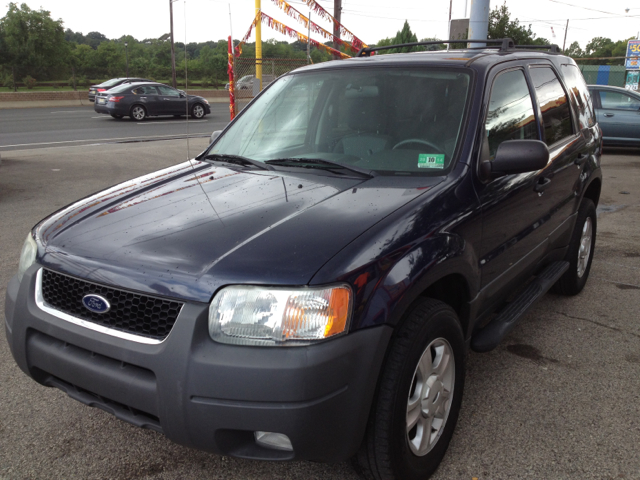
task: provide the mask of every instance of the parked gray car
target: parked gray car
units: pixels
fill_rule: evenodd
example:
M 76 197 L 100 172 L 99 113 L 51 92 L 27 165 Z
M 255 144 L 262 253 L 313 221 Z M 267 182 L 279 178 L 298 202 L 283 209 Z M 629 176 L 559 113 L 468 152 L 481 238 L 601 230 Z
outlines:
M 592 98 L 598 124 L 602 128 L 604 144 L 610 146 L 640 146 L 640 94 L 620 87 L 597 85 L 589 85 L 588 87 Z

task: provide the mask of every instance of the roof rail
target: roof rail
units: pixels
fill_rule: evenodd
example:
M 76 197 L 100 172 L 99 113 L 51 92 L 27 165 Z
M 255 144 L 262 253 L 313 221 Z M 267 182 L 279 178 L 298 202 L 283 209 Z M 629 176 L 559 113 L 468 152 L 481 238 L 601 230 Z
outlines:
M 373 46 L 373 47 L 362 48 L 356 55 L 356 57 L 366 57 L 370 56 L 372 52 L 399 48 L 428 45 L 436 45 L 458 43 L 483 43 L 487 44 L 486 48 L 496 48 L 501 51 L 505 51 L 516 46 L 511 38 L 505 38 L 503 39 L 482 39 L 478 40 L 470 39 L 458 39 L 437 41 L 421 42 L 417 42 L 393 45 L 377 47 Z
M 525 49 L 536 50 L 538 49 L 547 50 L 551 53 L 560 53 L 562 52 L 558 45 L 556 44 L 551 44 L 549 45 L 519 45 L 514 48 L 519 49 Z

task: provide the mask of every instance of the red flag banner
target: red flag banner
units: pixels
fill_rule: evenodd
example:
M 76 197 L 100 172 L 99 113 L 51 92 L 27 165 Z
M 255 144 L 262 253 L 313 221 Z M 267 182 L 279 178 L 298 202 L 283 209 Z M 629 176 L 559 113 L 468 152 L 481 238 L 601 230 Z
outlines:
M 229 78 L 229 95 L 230 101 L 229 105 L 230 115 L 230 119 L 233 120 L 236 114 L 235 93 L 234 77 L 233 64 L 235 60 L 233 50 L 233 41 L 230 35 L 228 38 L 228 64 L 227 71 Z
M 357 53 L 360 50 L 351 44 L 344 41 L 315 23 L 301 13 L 284 0 L 273 0 L 271 1 L 282 9 L 287 15 L 296 20 L 305 26 L 305 28 L 309 28 L 309 23 L 311 26 L 310 30 L 324 37 L 325 39 L 333 41 L 337 45 L 343 46 Z
M 339 22 L 320 5 L 316 1 L 312 0 L 302 0 L 305 4 L 309 6 L 312 10 L 322 18 L 333 22 L 340 30 L 341 35 L 349 39 L 353 47 L 357 50 L 369 47 Z
M 339 56 L 343 59 L 347 59 L 352 58 L 346 54 L 321 43 L 315 40 L 311 39 L 305 35 L 285 25 L 262 12 L 262 23 L 283 34 L 295 38 L 304 43 L 308 42 L 314 47 L 325 51 L 330 54 Z
M 235 56 L 240 56 L 242 53 L 242 45 L 248 41 L 251 36 L 254 27 L 255 27 L 257 19 L 258 19 L 258 15 L 256 15 L 247 32 L 239 44 L 236 46 L 235 51 Z

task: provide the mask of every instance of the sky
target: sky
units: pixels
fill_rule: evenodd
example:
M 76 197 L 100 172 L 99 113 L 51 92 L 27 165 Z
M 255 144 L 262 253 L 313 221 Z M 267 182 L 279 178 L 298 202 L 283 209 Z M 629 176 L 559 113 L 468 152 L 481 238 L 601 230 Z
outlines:
M 640 31 L 640 4 L 631 0 L 511 0 L 507 3 L 512 19 L 518 18 L 522 24 L 530 25 L 536 36 L 546 38 L 562 47 L 567 19 L 569 23 L 566 46 L 577 40 L 583 49 L 594 36 L 608 37 L 615 41 L 637 36 Z M 119 38 L 124 35 L 131 35 L 139 40 L 159 37 L 169 32 L 169 0 L 109 0 L 108 7 L 92 10 L 83 2 L 64 0 L 17 0 L 16 3 L 25 3 L 32 9 L 50 10 L 52 18 L 64 20 L 64 27 L 85 34 L 95 30 L 111 38 Z M 406 19 L 419 39 L 428 37 L 447 38 L 450 0 L 343 0 L 342 24 L 364 42 L 373 44 L 383 38 L 394 36 Z M 182 42 L 201 42 L 226 38 L 232 28 L 234 39 L 243 38 L 255 15 L 255 0 L 174 0 L 174 40 Z M 304 33 L 304 27 L 283 13 L 273 0 L 262 0 L 262 11 L 288 26 Z M 472 0 L 452 0 L 452 18 L 465 18 L 465 10 L 468 16 Z M 263 39 L 293 40 L 263 25 Z M 286 0 L 302 13 L 308 16 L 309 9 L 301 0 Z M 311 19 L 327 30 L 332 30 L 331 25 L 312 13 Z M 319 4 L 333 14 L 333 0 L 318 0 Z M 8 2 L 0 7 L 0 17 L 4 16 L 8 8 Z M 491 9 L 502 4 L 502 0 L 491 0 Z M 319 36 L 311 34 L 313 39 L 324 41 Z M 256 40 L 253 34 L 250 41 Z

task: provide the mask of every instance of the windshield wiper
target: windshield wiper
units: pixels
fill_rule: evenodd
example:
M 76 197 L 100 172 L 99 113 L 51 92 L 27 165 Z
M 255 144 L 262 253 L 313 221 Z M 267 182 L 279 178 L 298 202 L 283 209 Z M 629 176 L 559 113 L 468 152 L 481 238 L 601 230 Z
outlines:
M 201 160 L 210 160 L 217 161 L 239 165 L 244 166 L 252 166 L 264 170 L 273 170 L 273 166 L 265 165 L 265 163 L 237 155 L 227 154 L 209 154 L 201 158 Z
M 368 170 L 353 166 L 348 166 L 335 162 L 327 160 L 315 158 L 309 158 L 291 157 L 289 158 L 281 158 L 268 160 L 264 163 L 275 165 L 284 165 L 291 164 L 305 168 L 345 169 L 363 176 L 369 178 L 373 178 L 375 175 L 373 171 Z M 307 164 L 305 165 L 296 165 L 294 164 Z

